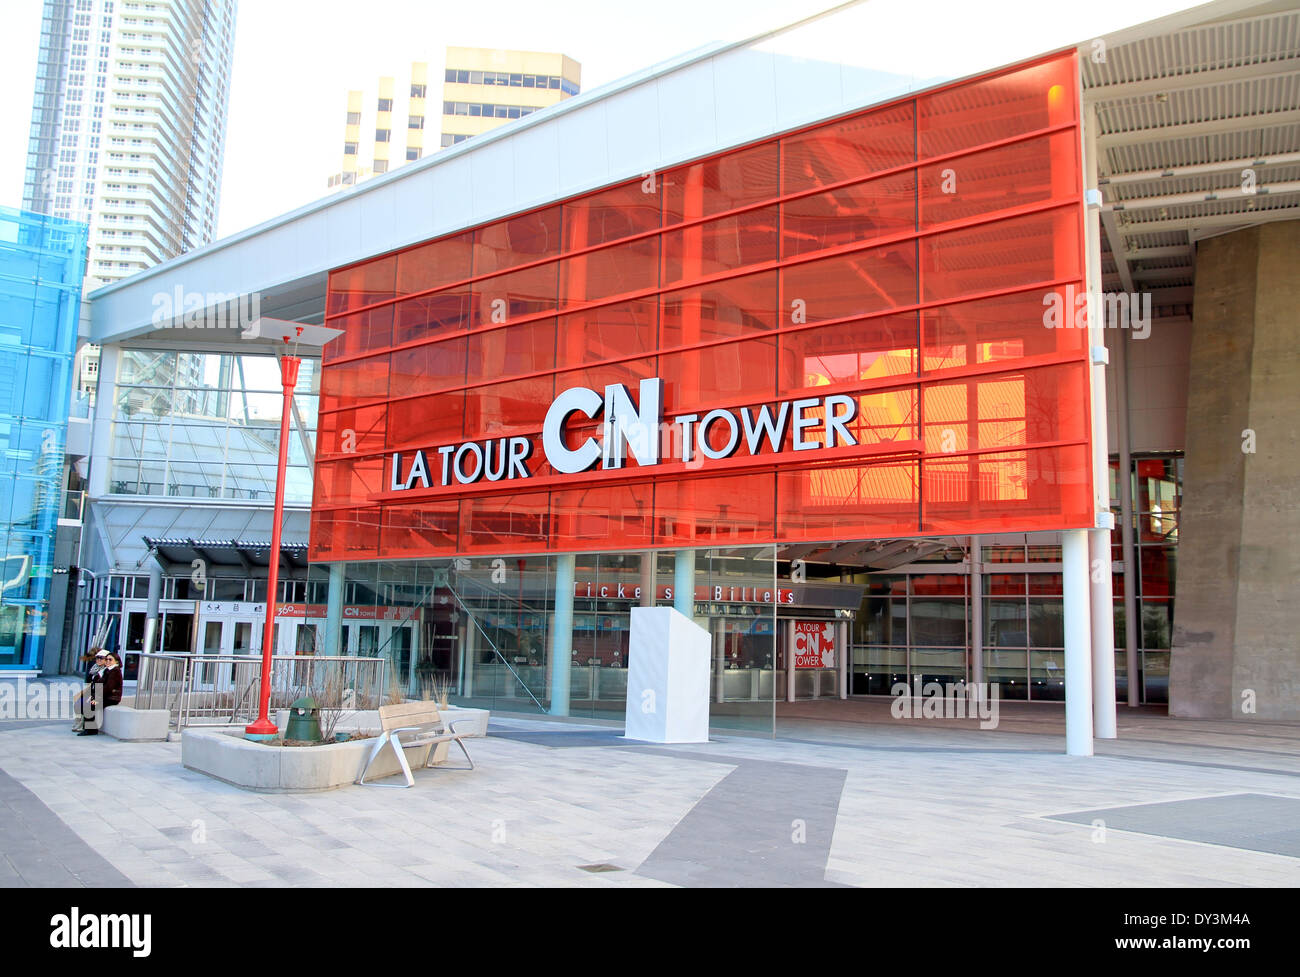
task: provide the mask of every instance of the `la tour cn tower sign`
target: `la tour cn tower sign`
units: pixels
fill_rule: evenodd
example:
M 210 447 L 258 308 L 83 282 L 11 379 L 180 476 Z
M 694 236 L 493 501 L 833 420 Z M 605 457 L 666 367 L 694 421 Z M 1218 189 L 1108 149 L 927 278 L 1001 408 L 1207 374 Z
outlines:
M 739 454 L 762 455 L 766 446 L 775 462 L 789 434 L 792 452 L 855 447 L 859 444 L 848 428 L 859 413 L 856 398 L 847 395 L 801 398 L 739 409 L 715 408 L 703 414 L 681 413 L 664 422 L 664 383 L 659 377 L 641 380 L 636 403 L 623 383 L 606 386 L 603 395 L 588 387 L 572 387 L 557 395 L 546 412 L 541 439 L 546 461 L 556 475 L 575 475 L 595 469 L 623 469 L 630 453 L 642 469 L 675 461 L 700 470 Z M 388 487 L 392 493 L 533 478 L 534 442 L 529 437 L 517 436 L 447 444 L 428 451 L 390 454 Z M 576 447 L 570 447 L 565 436 L 567 424 L 576 415 L 595 421 L 603 416 L 600 439 L 588 437 Z M 663 458 L 663 441 L 676 445 L 679 457 Z

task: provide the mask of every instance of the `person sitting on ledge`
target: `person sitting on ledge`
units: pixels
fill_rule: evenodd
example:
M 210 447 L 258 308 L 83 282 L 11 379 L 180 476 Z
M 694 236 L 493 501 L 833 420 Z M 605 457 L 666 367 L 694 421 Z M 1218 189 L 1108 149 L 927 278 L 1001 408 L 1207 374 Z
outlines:
M 117 657 L 113 652 L 106 652 L 104 657 L 105 667 L 92 681 L 93 721 L 76 735 L 82 736 L 89 735 L 97 735 L 103 723 L 104 711 L 110 706 L 119 704 L 122 696 L 123 680 Z
M 84 729 L 92 694 L 92 686 L 102 672 L 105 666 L 105 652 L 100 648 L 91 648 L 91 654 L 85 657 L 93 658 L 86 675 L 86 683 L 81 692 L 76 695 L 74 702 L 74 714 L 73 732 L 79 733 Z

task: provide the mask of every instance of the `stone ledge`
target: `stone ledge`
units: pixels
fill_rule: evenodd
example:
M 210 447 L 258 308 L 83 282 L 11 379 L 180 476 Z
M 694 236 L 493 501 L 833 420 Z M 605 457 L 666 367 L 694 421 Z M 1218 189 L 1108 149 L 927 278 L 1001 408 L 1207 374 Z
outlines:
M 101 732 L 124 742 L 162 742 L 167 740 L 170 720 L 169 712 L 165 710 L 138 710 L 124 703 L 108 707 L 104 710 L 101 725 Z

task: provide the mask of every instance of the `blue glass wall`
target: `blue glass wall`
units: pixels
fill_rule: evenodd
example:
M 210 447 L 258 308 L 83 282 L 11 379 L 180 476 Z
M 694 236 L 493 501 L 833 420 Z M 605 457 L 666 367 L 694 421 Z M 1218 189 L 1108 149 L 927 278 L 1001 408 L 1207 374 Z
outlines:
M 33 668 L 40 663 L 46 634 L 56 530 L 62 495 L 62 478 L 71 382 L 88 232 L 85 224 L 0 207 L 0 548 L 0 669 Z

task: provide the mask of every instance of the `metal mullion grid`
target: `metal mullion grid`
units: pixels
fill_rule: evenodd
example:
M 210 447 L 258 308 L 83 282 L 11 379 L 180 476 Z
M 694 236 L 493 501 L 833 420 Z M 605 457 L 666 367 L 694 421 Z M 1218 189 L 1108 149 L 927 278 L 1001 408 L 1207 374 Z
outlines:
M 171 397 L 167 428 L 167 441 L 163 467 L 161 496 L 167 497 L 168 481 L 171 475 L 171 461 L 173 442 L 173 433 L 175 400 L 177 387 L 177 375 L 179 371 L 180 359 L 178 354 L 175 368 L 173 368 L 169 392 Z M 143 455 L 143 431 L 142 433 L 141 447 Z
M 661 365 L 663 334 L 663 270 L 665 258 L 664 233 L 664 224 L 667 214 L 665 189 L 667 185 L 658 172 L 654 172 L 655 190 L 658 197 L 659 211 L 656 269 L 656 283 L 658 287 L 655 303 L 655 363 L 657 371 Z M 653 478 L 650 482 L 650 505 L 649 512 L 650 528 L 649 539 L 652 546 L 660 542 L 658 535 L 658 494 L 659 480 Z M 658 575 L 659 570 L 656 552 L 655 572 L 651 585 L 653 592 L 650 598 L 649 607 L 657 607 Z
M 554 490 L 547 489 L 546 494 L 545 533 L 548 545 L 554 536 L 555 526 Z M 557 314 L 554 327 L 555 341 L 555 348 L 552 358 L 552 400 L 555 396 L 558 373 L 556 368 L 559 358 L 560 330 L 560 321 Z M 559 305 L 561 293 L 561 270 L 564 263 L 557 258 L 554 262 L 556 304 Z M 563 246 L 565 239 L 565 216 L 567 208 L 560 204 L 559 208 L 559 246 Z M 570 660 L 572 656 L 572 639 L 570 635 Z M 466 350 L 468 363 L 468 341 Z
M 941 299 L 904 305 L 868 313 L 825 320 L 812 323 L 779 325 L 773 329 L 740 336 L 704 341 L 657 350 L 656 356 L 668 355 L 769 337 L 779 338 L 785 335 L 874 319 L 922 312 L 926 310 L 1038 291 L 1079 282 L 1077 277 L 1070 276 L 970 294 L 957 299 Z M 548 374 L 617 364 L 646 358 L 644 351 L 589 363 L 573 368 L 544 370 L 481 381 L 461 387 L 448 387 L 436 392 L 448 393 L 506 382 L 539 378 Z M 319 408 L 320 415 L 424 397 L 429 394 L 408 394 L 397 397 L 375 398 L 340 407 Z M 1005 367 L 992 367 L 988 364 L 967 365 L 931 378 L 938 381 L 1005 371 Z M 1083 354 L 1076 352 L 1067 354 L 1039 354 L 1044 357 L 1051 355 L 1054 359 L 1044 359 L 1044 364 L 1082 361 Z M 422 346 L 480 332 L 476 329 L 475 333 L 458 333 L 426 342 Z M 528 321 L 557 317 L 553 314 L 532 316 Z M 389 354 L 385 351 L 365 354 L 367 358 Z M 888 389 L 899 384 L 885 384 L 879 389 Z M 656 318 L 661 320 L 660 309 L 656 309 Z M 919 384 L 919 378 L 913 378 L 910 383 Z M 526 320 L 521 320 L 510 325 L 518 325 Z M 681 290 L 675 287 L 668 292 Z M 646 293 L 645 298 L 654 297 Z
M 229 473 L 229 448 L 231 421 L 230 401 L 233 396 L 234 390 L 233 377 L 236 371 L 232 368 L 230 374 L 232 378 L 229 391 L 218 391 L 228 393 L 226 400 L 227 406 L 225 421 L 225 429 L 223 443 L 223 460 L 218 485 L 218 499 L 225 499 L 226 484 Z M 246 380 L 242 383 L 241 395 L 247 405 L 247 384 Z M 241 369 L 240 376 L 244 375 Z
M 674 164 L 668 168 L 674 170 L 712 161 L 768 143 L 812 132 L 827 126 L 887 111 L 917 99 L 914 95 L 861 108 L 842 115 L 819 120 L 780 133 L 769 135 L 704 156 Z M 1069 57 L 1059 52 L 1055 52 L 971 78 L 957 79 L 931 88 L 924 93 L 927 97 L 962 88 L 976 81 L 986 81 L 1011 75 Z M 927 158 L 924 163 L 929 164 L 945 161 L 975 152 L 999 147 L 1027 139 L 1079 126 L 1077 115 L 1074 120 L 989 142 L 973 148 L 967 148 Z M 362 266 L 380 257 L 395 256 L 428 244 L 496 223 L 499 218 L 452 232 L 436 238 L 399 248 L 382 255 L 364 258 L 342 266 L 335 271 L 345 271 Z M 506 217 L 515 218 L 538 212 L 628 184 L 633 181 L 621 181 L 521 211 Z M 341 313 L 327 314 L 328 318 L 360 311 L 366 307 L 358 307 Z M 828 187 L 819 187 L 809 193 L 827 192 Z M 745 207 L 769 206 L 773 201 L 769 201 Z M 861 182 L 862 178 L 844 181 L 845 185 Z M 881 170 L 876 176 L 888 175 L 892 170 Z M 381 305 L 393 300 L 385 300 L 371 305 Z M 906 170 L 913 163 L 898 168 Z M 839 185 L 827 185 L 833 189 Z
M 915 241 L 920 239 L 1077 206 L 1075 199 L 1031 203 L 985 215 L 951 221 L 931 228 L 897 232 L 786 258 L 777 258 L 684 281 L 665 289 L 661 281 L 659 285 L 604 297 L 596 301 L 561 309 L 557 292 L 556 308 L 517 317 L 508 321 L 452 330 L 440 335 L 346 355 L 330 360 L 330 366 L 366 359 L 387 352 L 452 341 L 463 335 L 495 331 L 554 317 L 571 315 L 659 295 L 664 291 L 679 291 L 797 266 Z M 388 300 L 373 307 L 335 316 L 352 315 L 386 305 L 395 305 L 423 295 L 414 294 Z M 557 255 L 529 265 L 509 269 L 507 273 L 566 260 L 571 255 Z M 719 214 L 691 223 L 697 224 L 719 219 Z M 467 283 L 461 283 L 437 291 L 450 291 Z M 1081 276 L 1071 276 L 1061 281 L 1077 281 Z M 956 300 L 950 299 L 936 304 L 949 304 Z M 764 206 L 779 205 L 779 201 Z
M 1080 439 L 1047 441 L 1035 445 L 1013 446 L 998 446 L 971 450 L 968 454 L 975 456 L 1019 453 L 1080 445 L 1086 442 Z M 426 494 L 411 494 L 410 503 L 417 504 L 422 501 L 436 501 L 443 495 L 460 497 L 498 494 L 495 484 L 471 488 L 467 487 L 433 496 Z M 864 463 L 870 464 L 873 459 L 904 457 L 916 453 L 916 449 L 904 449 L 897 451 L 868 452 L 863 454 Z M 742 467 L 746 473 L 759 473 L 770 466 L 774 472 L 778 465 L 775 454 L 752 456 L 759 459 L 772 458 L 771 462 L 757 461 L 752 465 Z M 840 458 L 820 463 L 815 461 L 801 462 L 789 470 L 805 471 L 842 463 L 845 459 Z M 351 507 L 353 503 L 330 503 L 317 506 L 321 511 L 332 511 Z M 626 474 L 624 477 L 609 477 L 610 484 L 635 482 L 637 478 Z M 510 494 L 517 495 L 551 490 L 549 486 L 543 485 L 531 490 L 523 489 Z M 718 472 L 718 477 L 736 472 L 737 468 L 725 468 Z M 397 500 L 385 499 L 387 504 L 400 504 Z M 943 536 L 951 533 L 934 533 L 928 535 Z M 695 478 L 710 477 L 700 473 Z M 629 472 L 639 472 L 641 469 L 630 469 Z M 646 479 L 654 478 L 652 473 Z M 364 457 L 377 457 L 373 454 Z
M 663 290 L 662 285 L 662 262 L 663 258 L 662 237 L 668 231 L 722 219 L 732 215 L 764 208 L 776 203 L 778 207 L 777 261 L 754 266 L 748 266 L 742 273 L 730 272 L 704 278 L 688 283 L 680 283 L 677 288 L 682 290 L 717 280 L 723 280 L 744 275 L 760 274 L 767 270 L 776 270 L 778 275 L 778 295 L 779 293 L 780 269 L 807 261 L 821 260 L 858 250 L 866 250 L 864 246 L 857 244 L 837 249 L 832 249 L 807 257 L 803 257 L 787 262 L 782 259 L 780 252 L 780 224 L 782 213 L 781 203 L 786 200 L 791 200 L 806 196 L 821 194 L 842 187 L 866 183 L 887 176 L 891 173 L 904 171 L 911 168 L 918 176 L 917 186 L 913 189 L 918 199 L 918 211 L 915 215 L 916 233 L 909 235 L 896 236 L 897 240 L 913 240 L 916 245 L 917 271 L 919 288 L 920 265 L 919 260 L 919 238 L 944 231 L 949 231 L 965 227 L 1011 219 L 1016 217 L 1072 205 L 1074 202 L 1037 204 L 1024 208 L 1017 208 L 1002 213 L 990 219 L 987 215 L 954 222 L 921 233 L 919 226 L 919 169 L 922 164 L 918 159 L 904 166 L 880 171 L 870 175 L 810 189 L 786 196 L 779 194 L 780 187 L 778 181 L 778 196 L 772 200 L 750 204 L 743 207 L 708 215 L 668 227 L 663 227 L 663 196 L 660 201 L 661 213 L 661 226 L 651 231 L 644 232 L 611 242 L 606 242 L 575 251 L 555 255 L 533 262 L 519 265 L 477 278 L 473 277 L 473 269 L 471 264 L 471 278 L 460 282 L 421 292 L 394 298 L 370 305 L 339 312 L 329 318 L 338 318 L 386 305 L 395 305 L 397 302 L 422 295 L 426 295 L 461 287 L 466 283 L 484 280 L 501 275 L 508 274 L 549 263 L 555 263 L 558 277 L 560 264 L 565 258 L 584 255 L 602 249 L 609 248 L 654 235 L 660 236 L 660 249 L 658 267 L 660 277 L 659 288 L 609 299 L 570 310 L 563 314 L 568 314 L 585 311 L 620 301 L 627 301 L 629 296 L 648 297 L 652 294 L 657 298 L 661 298 Z M 934 157 L 926 162 L 930 163 L 972 154 L 1000 146 L 1028 140 L 1058 131 L 1064 131 L 1078 125 L 1076 121 L 1054 126 L 975 147 L 967 148 L 957 152 Z M 494 328 L 503 328 L 545 318 L 555 318 L 557 322 L 557 343 L 558 341 L 558 318 L 561 313 L 559 309 L 524 317 L 509 323 L 504 323 Z M 737 338 L 729 338 L 678 348 L 685 349 L 717 345 L 723 345 L 736 342 Z M 457 338 L 464 333 L 458 331 L 445 336 L 408 345 L 420 345 Z M 919 334 L 920 324 L 920 311 L 923 305 L 919 303 L 915 308 L 918 318 L 918 373 L 921 367 L 919 360 L 920 352 Z M 868 247 L 879 247 L 892 242 L 888 235 L 872 242 Z M 778 149 L 778 171 L 785 136 L 775 138 Z M 832 324 L 834 320 L 808 325 L 802 328 L 820 328 Z M 661 300 L 656 305 L 657 329 L 661 326 Z M 913 124 L 915 133 L 917 124 L 916 117 L 916 99 L 913 98 Z M 872 315 L 896 314 L 906 309 L 893 309 Z M 918 413 L 922 400 L 920 393 L 921 385 L 918 380 L 916 385 L 918 394 Z M 523 376 L 534 376 L 549 372 L 555 377 L 559 370 L 551 370 Z M 642 358 L 638 356 L 603 361 L 611 363 L 629 359 Z M 778 337 L 786 331 L 779 324 L 774 334 Z M 1029 289 L 1022 288 L 1002 290 L 1008 294 Z M 362 359 L 371 354 L 358 354 L 348 359 Z M 560 215 L 562 228 L 564 216 L 563 202 L 560 202 L 561 208 Z M 950 300 L 944 302 L 928 303 L 934 305 L 955 304 Z M 983 296 L 966 296 L 963 301 L 970 301 Z M 808 128 L 816 128 L 827 123 L 824 121 Z M 584 364 L 584 368 L 590 368 L 600 364 Z M 656 358 L 663 355 L 664 351 L 660 349 L 656 354 Z M 761 336 L 773 335 L 773 332 L 764 332 Z M 1022 450 L 1002 448 L 988 450 Z M 396 348 L 406 348 L 402 347 L 390 347 L 387 353 Z M 778 321 L 780 318 L 781 309 L 778 309 Z M 428 242 L 422 242 L 418 247 L 424 246 Z M 884 107 L 876 107 L 871 111 L 875 111 Z M 918 500 L 920 495 L 920 488 L 918 484 Z M 347 359 L 334 362 L 347 362 Z M 1070 361 L 1078 358 L 1071 356 Z M 471 263 L 474 257 L 471 251 Z M 852 318 L 870 318 L 870 316 Z M 485 329 L 472 331 L 490 331 Z M 922 525 L 918 524 L 918 533 Z M 465 389 L 470 389 L 467 383 Z
M 659 480 L 685 477 L 685 473 L 679 470 L 643 473 L 643 469 L 624 469 L 612 475 L 598 475 L 570 481 L 557 486 L 555 480 L 562 476 L 540 476 L 532 488 L 510 492 L 508 496 L 533 495 L 557 489 L 570 489 L 602 487 L 613 485 L 637 485 Z M 395 499 L 389 492 L 374 499 L 369 504 L 417 505 L 446 498 L 487 497 L 500 496 L 502 491 L 492 484 L 477 483 L 471 486 L 427 490 L 419 493 L 403 493 Z M 751 464 L 730 466 L 691 476 L 693 481 L 734 476 L 738 472 L 745 475 L 775 474 L 780 466 L 772 456 L 763 456 L 760 460 Z M 790 469 L 804 472 L 836 467 L 846 460 L 842 457 L 802 462 Z M 910 451 L 867 452 L 862 457 L 868 460 L 887 460 L 915 453 Z M 348 508 L 348 502 L 319 506 L 323 511 Z
M 971 147 L 920 159 L 916 131 L 917 98 L 913 97 L 914 157 L 911 162 L 788 194 L 781 194 L 779 182 L 777 196 L 669 225 L 662 224 L 664 215 L 661 194 L 661 224 L 657 228 L 504 268 L 475 277 L 471 272 L 471 277 L 328 314 L 325 321 L 376 309 L 409 299 L 424 297 L 541 266 L 549 262 L 627 244 L 653 236 L 772 207 L 781 203 L 833 192 L 929 166 L 1078 128 L 1078 120 L 1045 127 Z M 347 271 L 383 257 L 397 257 L 407 252 L 495 225 L 504 219 L 514 219 L 559 206 L 563 222 L 563 205 L 626 186 L 632 186 L 635 181 L 624 181 L 598 188 L 533 209 L 458 230 L 449 234 L 344 266 L 336 271 Z M 874 107 L 867 112 L 824 120 L 812 126 L 725 150 L 721 153 L 671 166 L 672 170 L 682 169 L 774 142 L 778 144 L 778 158 L 786 140 L 796 135 L 867 114 L 898 106 L 892 105 Z M 951 230 L 969 223 L 981 223 L 985 218 L 967 218 L 941 225 L 942 229 Z M 876 239 L 887 243 L 890 235 Z
M 901 376 L 871 383 L 864 387 L 858 384 L 840 384 L 819 388 L 820 393 L 833 393 L 842 391 L 852 394 L 878 394 L 916 387 L 918 395 L 918 430 L 921 423 L 920 412 L 923 401 L 919 383 L 913 376 Z M 1085 442 L 1080 439 L 1060 439 L 1031 445 L 1000 445 L 983 448 L 973 448 L 965 453 L 969 456 L 1038 450 L 1077 445 Z M 1006 365 L 1000 361 L 971 367 L 963 367 L 960 372 L 935 378 L 946 380 L 1006 373 Z M 1078 362 L 1075 354 L 1044 354 L 1039 361 L 1030 366 L 1021 365 L 1017 373 L 1030 369 L 1041 369 Z M 719 405 L 729 407 L 751 406 L 754 402 L 749 398 L 741 398 Z M 349 457 L 365 458 L 382 457 L 389 453 L 387 449 Z M 714 341 L 680 349 L 700 348 L 724 344 L 735 340 Z M 790 331 L 803 331 L 808 328 L 819 328 L 825 323 L 802 326 Z M 541 376 L 558 371 L 540 371 L 528 376 Z M 640 355 L 602 363 L 644 358 Z M 598 364 L 587 364 L 583 369 L 602 364 Z M 537 434 L 535 430 L 523 434 Z M 324 457 L 324 461 L 338 460 Z M 397 400 L 412 399 L 406 396 Z M 494 380 L 494 384 L 504 381 Z
M 468 500 L 457 500 L 456 538 L 455 547 L 457 552 L 465 551 L 464 534 L 468 515 L 466 508 Z M 477 255 L 478 230 L 476 229 L 470 234 L 470 274 L 473 279 Z M 389 379 L 390 387 L 390 395 L 385 404 L 386 448 L 391 446 L 387 427 L 390 416 L 390 409 L 394 400 L 391 395 L 391 358 L 390 361 Z M 466 328 L 465 363 L 465 389 L 469 389 L 469 332 Z M 464 438 L 466 419 L 468 408 L 468 397 L 462 398 L 461 415 L 462 438 Z M 395 302 L 393 308 L 393 325 L 390 337 L 396 329 L 397 313 Z M 383 512 L 381 508 L 380 527 L 382 540 Z M 396 285 L 396 260 L 394 266 L 394 281 Z M 389 352 L 390 358 L 393 351 L 391 346 Z
M 971 454 L 992 454 L 1066 446 L 1083 442 L 1075 440 L 1046 442 L 1030 446 L 1015 446 L 1011 447 L 1001 446 L 972 451 Z M 342 456 L 347 458 L 366 459 L 383 458 L 392 452 L 388 449 L 381 451 L 373 451 L 362 454 L 353 454 Z M 754 405 L 752 400 L 738 400 L 716 405 L 721 407 L 734 408 Z M 540 429 L 531 428 L 516 433 L 516 436 L 534 436 L 540 433 Z M 346 507 L 345 502 L 316 506 L 322 510 Z M 796 466 L 801 469 L 816 466 L 812 461 Z M 879 452 L 890 455 L 910 453 L 911 449 L 899 452 Z M 320 459 L 327 463 L 343 459 L 341 458 Z M 761 468 L 763 463 L 757 462 L 754 467 Z M 766 456 L 760 455 L 752 457 L 760 458 Z M 867 453 L 869 457 L 875 453 Z M 777 456 L 772 454 L 773 459 Z
M 921 378 L 923 371 L 922 355 L 923 347 L 922 323 L 923 313 L 918 303 L 923 302 L 922 271 L 918 236 L 914 240 L 915 293 L 917 299 L 915 344 L 916 356 L 916 413 L 917 435 L 922 444 L 922 451 L 916 462 L 917 532 L 923 531 L 924 525 L 924 399 Z M 919 99 L 914 97 L 912 101 L 914 176 L 914 224 L 916 232 L 920 234 L 921 224 L 919 128 L 918 123 Z M 910 654 L 911 629 L 909 625 L 909 664 Z M 911 588 L 909 579 L 909 601 Z
M 778 268 L 775 273 L 776 303 L 774 354 L 773 398 L 780 398 L 780 373 L 783 353 L 782 334 L 781 330 L 786 318 L 784 261 L 785 257 L 785 217 L 789 200 L 783 196 L 786 140 L 780 138 L 776 141 L 777 155 L 776 188 L 778 193 L 776 241 Z M 781 497 L 781 484 L 779 474 L 775 469 L 772 474 L 773 484 L 772 526 L 774 535 L 778 532 Z M 773 609 L 773 667 L 777 661 L 776 644 L 780 640 L 775 603 Z M 776 550 L 773 554 L 773 585 L 776 589 Z M 773 729 L 775 732 L 775 710 L 776 690 L 773 686 Z M 792 662 L 787 662 L 787 667 L 793 667 Z

